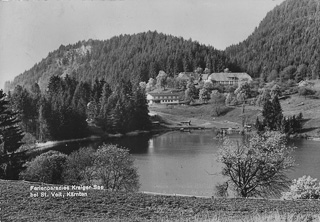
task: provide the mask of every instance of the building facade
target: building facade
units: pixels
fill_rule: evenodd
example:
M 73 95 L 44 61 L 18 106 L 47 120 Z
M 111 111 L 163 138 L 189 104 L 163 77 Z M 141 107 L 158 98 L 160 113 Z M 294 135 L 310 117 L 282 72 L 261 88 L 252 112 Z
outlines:
M 218 83 L 222 85 L 238 85 L 244 82 L 251 82 L 252 80 L 251 76 L 246 73 L 238 73 L 225 72 L 221 73 L 212 73 L 209 77 L 208 79 L 215 83 Z
M 153 93 L 151 92 L 147 94 L 147 100 L 149 105 L 154 104 L 179 104 L 180 99 L 180 95 L 179 93 L 169 92 L 163 93 L 165 92 Z

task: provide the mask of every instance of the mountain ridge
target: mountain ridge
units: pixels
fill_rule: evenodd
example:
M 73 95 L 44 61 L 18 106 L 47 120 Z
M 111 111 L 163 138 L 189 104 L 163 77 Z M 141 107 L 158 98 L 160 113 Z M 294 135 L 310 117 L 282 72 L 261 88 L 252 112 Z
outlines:
M 149 78 L 155 78 L 159 71 L 163 70 L 172 76 L 184 71 L 193 71 L 198 67 L 209 68 L 211 72 L 220 72 L 226 67 L 233 71 L 245 71 L 255 78 L 259 78 L 264 82 L 269 82 L 275 80 L 287 80 L 292 79 L 298 82 L 304 79 L 316 79 L 320 77 L 320 0 L 304 0 L 298 1 L 286 0 L 269 12 L 247 39 L 237 44 L 229 46 L 223 51 L 214 48 L 194 41 L 168 35 L 155 31 L 151 31 L 130 35 L 119 35 L 106 40 L 93 40 L 83 41 L 67 46 L 61 45 L 57 50 L 50 52 L 48 56 L 28 70 L 18 76 L 11 82 L 5 84 L 6 91 L 11 90 L 17 85 L 29 87 L 36 81 L 44 91 L 49 78 L 53 75 L 63 76 L 68 75 L 76 77 L 78 80 L 91 81 L 96 78 L 105 78 L 109 83 L 121 78 L 128 78 L 134 81 L 145 81 Z
M 225 51 L 230 60 L 235 63 L 248 72 L 254 77 L 260 77 L 265 78 L 273 71 L 278 73 L 273 77 L 268 80 L 274 80 L 278 78 L 288 79 L 287 73 L 280 73 L 290 66 L 295 66 L 295 71 L 293 68 L 289 74 L 289 79 L 294 78 L 299 66 L 306 66 L 307 72 L 300 78 L 318 78 L 320 70 L 320 51 L 319 47 L 320 43 L 320 1 L 316 0 L 304 0 L 298 1 L 290 0 L 286 0 L 269 12 L 252 34 L 245 40 L 238 44 L 227 47 Z
M 110 82 L 116 81 L 120 78 L 126 78 L 134 81 L 148 81 L 149 78 L 155 78 L 159 71 L 163 70 L 172 76 L 184 71 L 192 71 L 198 67 L 211 69 L 211 71 L 221 71 L 227 67 L 232 70 L 237 70 L 229 62 L 223 51 L 218 50 L 211 46 L 207 46 L 191 40 L 186 40 L 181 37 L 177 37 L 156 32 L 150 31 L 131 35 L 121 35 L 113 37 L 107 40 L 96 40 L 80 41 L 75 44 L 70 44 L 66 46 L 62 45 L 56 50 L 48 54 L 48 56 L 28 70 L 18 76 L 10 83 L 6 83 L 6 90 L 11 90 L 17 85 L 21 85 L 28 88 L 37 81 L 43 91 L 51 76 L 55 75 L 62 76 L 68 75 L 82 81 L 92 81 L 96 78 L 103 78 Z

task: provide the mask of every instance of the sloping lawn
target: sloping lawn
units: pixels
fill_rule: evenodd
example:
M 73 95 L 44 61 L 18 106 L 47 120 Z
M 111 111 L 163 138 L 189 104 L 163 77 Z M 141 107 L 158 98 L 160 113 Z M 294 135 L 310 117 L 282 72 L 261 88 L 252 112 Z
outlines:
M 320 210 L 320 201 L 288 201 L 274 200 L 244 199 L 240 198 L 234 199 L 219 199 L 170 196 L 159 196 L 136 193 L 120 193 L 110 192 L 103 190 L 97 190 L 81 191 L 87 193 L 87 197 L 74 196 L 76 197 L 50 197 L 50 191 L 46 191 L 48 197 L 30 197 L 30 186 L 53 186 L 48 184 L 33 183 L 22 181 L 10 181 L 0 180 L 0 187 L 1 193 L 0 200 L 1 204 L 0 221 L 188 221 L 201 221 L 210 219 L 217 218 L 229 221 L 235 219 L 242 219 L 252 215 L 267 215 L 272 213 L 297 215 L 301 216 L 319 214 Z

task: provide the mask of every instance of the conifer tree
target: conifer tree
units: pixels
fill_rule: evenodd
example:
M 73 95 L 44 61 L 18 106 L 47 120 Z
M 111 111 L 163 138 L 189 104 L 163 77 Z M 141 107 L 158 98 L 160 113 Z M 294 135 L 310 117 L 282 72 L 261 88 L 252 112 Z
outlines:
M 279 96 L 275 96 L 272 100 L 272 102 L 274 118 L 273 128 L 276 130 L 280 130 L 281 129 L 281 125 L 283 117 L 282 110 L 278 97 Z
M 18 113 L 13 111 L 9 107 L 9 103 L 6 99 L 6 96 L 1 89 L 0 92 L 0 178 L 11 179 L 16 179 L 18 175 L 18 171 L 19 171 L 22 165 L 22 161 L 19 156 L 15 153 L 19 148 L 22 144 L 23 133 L 19 126 Z
M 146 97 L 145 91 L 144 89 L 139 87 L 134 93 L 134 98 L 133 96 L 134 104 L 134 111 L 132 119 L 132 128 L 135 129 L 145 130 L 150 128 L 151 125 L 148 113 L 149 113 Z
M 106 118 L 108 111 L 108 102 L 110 95 L 111 97 L 112 92 L 109 84 L 107 83 L 106 82 L 103 86 L 102 93 L 99 103 L 100 103 L 100 118 Z

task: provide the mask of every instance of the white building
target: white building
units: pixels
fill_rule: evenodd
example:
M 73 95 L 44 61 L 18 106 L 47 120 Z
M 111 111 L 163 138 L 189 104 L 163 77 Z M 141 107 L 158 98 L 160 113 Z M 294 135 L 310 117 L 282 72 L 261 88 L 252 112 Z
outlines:
M 237 85 L 243 82 L 251 82 L 252 80 L 251 76 L 246 73 L 235 73 L 227 72 L 224 72 L 220 73 L 212 73 L 209 77 L 208 79 L 212 81 L 214 83 L 218 83 L 222 85 Z
M 179 104 L 180 93 L 172 92 L 151 92 L 147 94 L 147 98 L 148 104 Z

